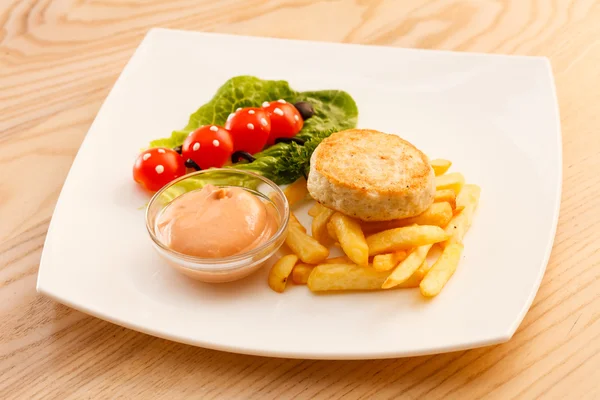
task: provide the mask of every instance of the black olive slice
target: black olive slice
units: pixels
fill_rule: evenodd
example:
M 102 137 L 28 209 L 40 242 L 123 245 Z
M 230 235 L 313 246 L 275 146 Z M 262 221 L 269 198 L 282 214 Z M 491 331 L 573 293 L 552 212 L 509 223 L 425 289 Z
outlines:
M 185 166 L 188 168 L 192 168 L 196 170 L 196 171 L 200 171 L 201 169 L 196 162 L 195 162 L 191 159 L 189 159 L 185 161 Z
M 310 118 L 314 115 L 314 110 L 312 105 L 308 102 L 301 101 L 296 103 L 295 102 L 294 106 L 302 116 L 303 120 L 306 120 Z
M 253 157 L 250 153 L 243 151 L 237 151 L 233 153 L 231 157 L 232 163 L 236 163 L 240 161 L 240 159 L 244 159 L 249 162 L 251 162 L 255 161 L 255 157 Z

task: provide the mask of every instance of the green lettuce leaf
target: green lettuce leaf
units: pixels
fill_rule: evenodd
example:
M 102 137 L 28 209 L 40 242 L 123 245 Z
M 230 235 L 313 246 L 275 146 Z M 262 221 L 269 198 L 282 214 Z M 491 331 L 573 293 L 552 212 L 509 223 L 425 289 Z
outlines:
M 266 177 L 278 184 L 291 183 L 308 172 L 310 156 L 320 141 L 334 132 L 356 127 L 358 117 L 358 110 L 355 102 L 348 93 L 338 90 L 330 90 L 299 92 L 294 91 L 285 80 L 264 80 L 251 76 L 236 76 L 220 87 L 212 99 L 191 115 L 185 128 L 173 131 L 170 137 L 151 141 L 150 147 L 173 147 L 180 146 L 188 135 L 200 126 L 211 124 L 223 126 L 229 114 L 241 107 L 259 107 L 265 101 L 283 99 L 289 102 L 307 101 L 311 103 L 315 112 L 314 116 L 307 120 L 297 136 L 305 141 L 304 146 L 293 143 L 281 143 L 272 146 L 255 155 L 256 159 L 253 163 L 238 163 L 229 167 L 253 171 Z
M 293 101 L 297 93 L 293 91 L 285 81 L 264 80 L 251 76 L 239 76 L 230 79 L 220 87 L 211 100 L 192 114 L 186 127 L 180 130 L 173 131 L 170 137 L 152 141 L 149 147 L 175 147 L 181 145 L 187 136 L 193 131 L 203 125 L 215 125 L 224 126 L 228 115 L 239 108 L 260 106 L 263 102 L 281 98 L 287 101 Z

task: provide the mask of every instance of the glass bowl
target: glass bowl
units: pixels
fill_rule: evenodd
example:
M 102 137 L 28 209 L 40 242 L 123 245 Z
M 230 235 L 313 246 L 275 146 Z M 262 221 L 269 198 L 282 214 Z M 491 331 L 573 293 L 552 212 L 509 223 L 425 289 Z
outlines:
M 146 212 L 146 226 L 154 247 L 159 254 L 173 267 L 182 273 L 192 278 L 206 282 L 228 282 L 240 279 L 258 270 L 281 246 L 285 240 L 290 213 L 288 201 L 280 188 L 273 182 L 257 174 L 237 169 L 211 169 L 191 173 L 173 181 L 157 192 L 149 202 Z M 185 193 L 202 188 L 209 183 L 218 187 L 240 187 L 274 206 L 276 213 L 278 228 L 273 236 L 263 244 L 251 250 L 231 256 L 220 258 L 201 258 L 180 253 L 171 249 L 161 242 L 156 232 L 156 222 L 162 211 L 174 200 Z

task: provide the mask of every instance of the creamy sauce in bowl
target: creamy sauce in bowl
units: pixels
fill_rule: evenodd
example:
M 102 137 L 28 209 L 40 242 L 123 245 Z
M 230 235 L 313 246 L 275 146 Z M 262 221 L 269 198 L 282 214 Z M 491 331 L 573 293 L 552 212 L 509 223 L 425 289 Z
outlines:
M 201 189 L 192 191 L 177 198 L 163 210 L 156 220 L 156 236 L 164 245 L 179 253 L 191 256 L 205 258 L 223 258 L 243 253 L 258 247 L 273 237 L 278 228 L 278 215 L 274 206 L 242 188 L 236 187 L 221 188 L 211 185 L 206 185 Z

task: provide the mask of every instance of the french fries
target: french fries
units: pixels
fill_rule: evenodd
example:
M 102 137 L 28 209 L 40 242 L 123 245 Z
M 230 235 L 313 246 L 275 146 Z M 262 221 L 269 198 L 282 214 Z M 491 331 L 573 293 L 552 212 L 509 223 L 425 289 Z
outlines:
M 432 244 L 428 244 L 419 247 L 414 250 L 407 256 L 405 260 L 401 262 L 387 278 L 382 285 L 382 289 L 388 289 L 401 284 L 406 281 L 416 272 L 426 259 L 428 253 L 432 246 Z
M 396 288 L 419 288 L 423 297 L 433 297 L 438 295 L 456 271 L 463 249 L 463 238 L 473 222 L 474 214 L 478 205 L 481 190 L 479 186 L 465 183 L 464 176 L 459 172 L 447 173 L 452 164 L 449 160 L 437 159 L 430 161 L 436 176 L 436 189 L 432 205 L 422 213 L 413 217 L 389 221 L 373 222 L 359 221 L 316 202 L 307 212 L 313 219 L 309 233 L 291 212 L 285 244 L 293 254 L 282 257 L 274 264 L 269 273 L 268 284 L 276 292 L 284 292 L 288 278 L 298 285 L 306 284 L 311 292 L 385 290 Z M 291 206 L 307 196 L 306 180 L 301 178 L 283 190 Z M 431 266 L 427 261 L 427 256 L 436 244 L 441 247 L 441 255 Z M 342 247 L 344 255 L 340 257 L 327 258 L 331 244 Z
M 442 227 L 446 227 L 446 226 L 453 216 L 452 206 L 447 202 L 440 202 L 438 203 L 434 203 L 426 210 L 422 213 L 414 217 L 394 220 L 390 221 L 372 222 L 363 222 L 361 225 L 365 233 L 372 233 L 416 224 L 417 225 L 433 225 Z
M 450 168 L 452 164 L 451 161 L 442 159 L 435 159 L 430 162 L 436 176 L 443 175 Z
M 463 188 L 464 190 L 456 197 L 457 208 L 463 207 L 464 208 L 471 207 L 476 208 L 477 203 L 478 203 L 481 192 L 481 188 L 477 185 L 471 184 L 466 184 Z
M 287 199 L 290 207 L 297 203 L 305 198 L 308 193 L 307 187 L 307 183 L 306 178 L 302 177 L 297 180 L 291 184 L 286 187 L 283 192 Z
M 419 287 L 420 283 L 430 269 L 430 265 L 428 264 L 427 260 L 424 260 L 420 267 L 415 271 L 411 277 L 399 285 L 395 286 L 397 288 L 414 288 Z
M 307 235 L 305 231 L 298 221 L 294 218 L 290 218 L 290 222 L 288 226 L 288 233 L 285 242 L 292 251 L 295 254 L 305 263 L 316 264 L 326 259 L 329 254 L 329 250 L 315 239 Z
M 336 212 L 331 218 L 331 222 L 337 238 L 345 254 L 354 262 L 359 265 L 364 266 L 368 266 L 369 248 L 360 225 L 357 221 L 349 217 L 338 212 Z
M 464 176 L 461 173 L 455 172 L 449 174 L 441 175 L 436 177 L 436 191 L 439 190 L 452 189 L 458 196 L 465 182 Z
M 369 255 L 376 255 L 400 250 L 404 250 L 429 244 L 445 241 L 450 237 L 443 229 L 438 226 L 422 225 L 413 225 L 407 227 L 397 228 L 385 231 L 368 236 L 366 240 L 369 250 Z
M 301 230 L 302 230 L 302 232 L 306 233 L 306 228 L 302 225 L 294 214 L 290 212 L 290 213 L 289 225 L 292 226 L 292 225 L 296 227 Z
M 329 258 L 322 262 L 324 263 L 327 264 L 353 264 L 353 262 L 346 256 L 339 256 L 341 257 Z
M 455 216 L 459 214 L 464 208 L 464 206 L 460 206 L 460 207 L 457 206 L 453 211 L 453 215 Z
M 298 263 L 293 267 L 292 274 L 292 281 L 296 284 L 300 285 L 302 284 L 306 284 L 311 273 L 315 266 L 313 265 L 302 263 Z
M 472 224 L 473 217 L 479 200 L 481 190 L 479 186 L 470 184 L 464 186 L 461 192 L 457 198 L 457 209 L 462 206 L 463 210 L 453 217 L 447 226 L 445 231 L 449 236 L 448 240 L 442 244 L 443 246 L 455 243 L 462 244 L 464 236 Z
M 438 295 L 455 272 L 463 249 L 463 245 L 458 243 L 453 243 L 446 246 L 438 260 L 436 261 L 420 283 L 420 291 L 423 296 L 428 297 L 432 297 Z
M 268 283 L 272 290 L 281 293 L 285 290 L 287 280 L 295 265 L 298 260 L 297 256 L 293 254 L 289 254 L 279 259 L 272 267 L 269 273 L 268 279 Z
M 308 279 L 307 285 L 310 290 L 314 292 L 333 291 L 352 291 L 381 290 L 384 282 L 389 274 L 389 271 L 378 271 L 370 267 L 364 267 L 353 264 L 320 264 L 313 269 Z M 395 286 L 395 288 L 417 288 L 429 268 L 425 261 L 422 266 L 418 268 L 414 275 L 402 284 Z
M 434 195 L 434 203 L 442 202 L 446 202 L 450 204 L 451 208 L 454 210 L 456 207 L 456 194 L 454 190 L 448 189 L 445 189 L 441 190 L 436 190 L 435 194 Z
M 383 254 L 374 256 L 373 261 L 373 269 L 380 271 L 387 271 L 393 269 L 402 261 L 406 258 L 408 254 L 407 251 L 401 250 L 393 253 Z
M 424 212 L 414 217 L 404 219 L 403 222 L 406 226 L 415 224 L 420 225 L 434 225 L 436 226 L 445 227 L 452 217 L 452 208 L 449 202 L 440 202 L 438 203 L 434 203 Z
M 330 221 L 327 223 L 326 227 L 328 234 L 332 240 L 336 241 L 337 242 L 338 240 L 336 232 L 333 224 L 330 219 Z
M 355 264 L 320 264 L 314 268 L 308 280 L 307 285 L 312 292 L 326 291 L 353 290 L 376 290 L 381 289 L 381 285 L 388 275 L 387 271 L 377 271 L 370 267 L 362 267 Z
M 312 227 L 312 236 L 320 243 L 326 246 L 332 243 L 332 239 L 328 233 L 327 229 L 327 225 L 331 218 L 335 213 L 335 211 L 324 207 L 322 209 L 313 219 L 311 229 Z
M 325 207 L 319 203 L 316 203 L 309 209 L 308 214 L 308 215 L 312 217 L 316 217 Z

